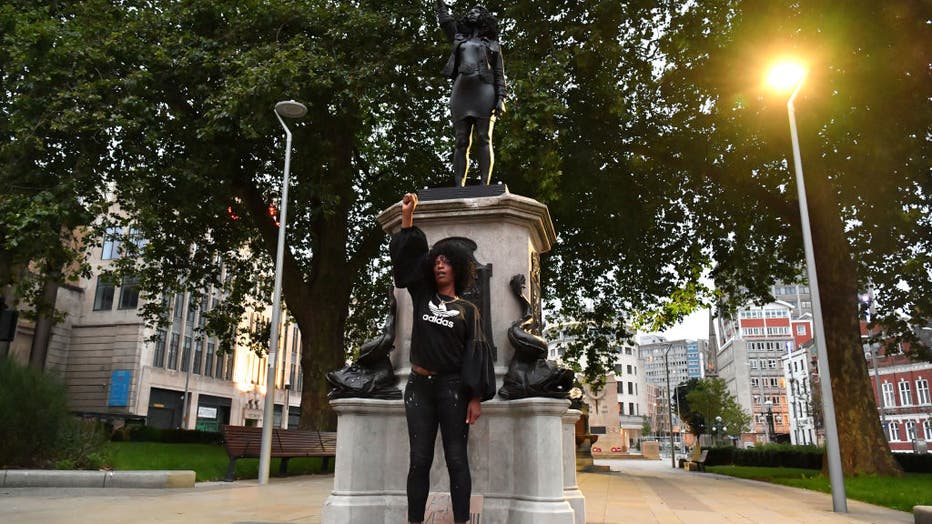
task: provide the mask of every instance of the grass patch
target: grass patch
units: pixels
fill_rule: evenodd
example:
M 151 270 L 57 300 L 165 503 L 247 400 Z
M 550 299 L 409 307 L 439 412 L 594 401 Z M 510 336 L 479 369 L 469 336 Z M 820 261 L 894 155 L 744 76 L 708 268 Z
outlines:
M 932 505 L 932 474 L 924 473 L 908 473 L 901 477 L 885 477 L 866 475 L 845 478 L 845 491 L 848 498 L 903 511 L 911 512 L 914 505 Z M 725 475 L 768 482 L 823 492 L 831 493 L 830 480 L 819 471 L 806 469 L 765 467 L 721 466 L 708 466 L 707 471 Z
M 112 465 L 114 470 L 195 470 L 197 482 L 224 480 L 229 461 L 223 446 L 207 444 L 173 444 L 153 442 L 115 442 L 110 444 L 112 448 Z M 289 461 L 288 470 L 289 475 L 316 473 L 322 473 L 322 459 L 314 457 L 294 458 Z M 258 478 L 258 459 L 239 459 L 236 464 L 236 479 L 251 479 Z M 280 459 L 272 458 L 270 471 L 273 476 L 277 475 Z M 333 467 L 332 457 L 329 466 Z

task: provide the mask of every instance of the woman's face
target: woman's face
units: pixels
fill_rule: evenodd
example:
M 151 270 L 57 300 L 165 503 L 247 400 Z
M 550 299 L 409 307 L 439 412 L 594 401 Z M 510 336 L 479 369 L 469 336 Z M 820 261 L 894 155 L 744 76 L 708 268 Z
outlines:
M 477 23 L 481 18 L 483 14 L 483 8 L 479 6 L 472 7 L 467 13 L 466 18 L 470 23 Z
M 435 260 L 433 269 L 435 278 L 436 286 L 438 290 L 443 289 L 448 286 L 455 285 L 455 274 L 452 266 L 447 258 L 443 255 L 438 255 Z

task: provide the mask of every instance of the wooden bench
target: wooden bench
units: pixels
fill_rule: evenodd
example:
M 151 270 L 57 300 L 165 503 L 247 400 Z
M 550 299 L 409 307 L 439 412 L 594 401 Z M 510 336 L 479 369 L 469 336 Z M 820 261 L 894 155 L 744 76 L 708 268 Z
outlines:
M 694 471 L 692 470 L 703 472 L 705 471 L 705 464 L 708 454 L 708 449 L 706 449 L 701 451 L 700 457 L 696 460 L 689 461 L 686 463 L 688 471 Z
M 292 458 L 301 457 L 321 457 L 323 469 L 328 470 L 330 457 L 336 457 L 336 433 L 310 430 L 292 430 L 272 429 L 271 458 L 280 458 L 279 476 L 287 476 L 288 461 Z M 260 458 L 262 427 L 252 427 L 223 425 L 224 445 L 230 460 L 225 481 L 230 482 L 235 481 L 235 463 L 240 458 Z

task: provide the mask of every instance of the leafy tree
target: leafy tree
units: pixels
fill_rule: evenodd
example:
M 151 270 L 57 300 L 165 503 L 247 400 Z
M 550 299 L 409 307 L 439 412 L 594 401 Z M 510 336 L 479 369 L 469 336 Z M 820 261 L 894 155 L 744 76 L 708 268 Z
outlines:
M 561 238 L 543 265 L 545 290 L 556 317 L 612 329 L 585 330 L 567 357 L 586 355 L 588 384 L 611 362 L 610 353 L 637 312 L 653 312 L 641 319 L 658 329 L 715 300 L 766 299 L 773 279 L 792 280 L 800 273 L 801 244 L 783 100 L 760 91 L 758 65 L 778 50 L 809 50 L 813 70 L 799 98 L 801 135 L 844 465 L 847 473 L 896 472 L 880 431 L 858 339 L 856 293 L 858 283 L 873 282 L 879 297 L 879 317 L 894 335 L 910 336 L 897 313 L 920 318 L 932 310 L 932 222 L 929 217 L 927 61 L 921 42 L 928 41 L 927 9 L 907 0 L 841 6 L 822 0 L 779 2 L 723 0 L 661 2 L 490 2 L 500 17 L 513 101 L 497 128 L 497 173 L 514 191 L 548 203 Z M 272 6 L 224 1 L 120 3 L 116 14 L 95 2 L 69 3 L 54 20 L 83 19 L 96 8 L 111 17 L 84 53 L 108 58 L 83 115 L 113 115 L 107 134 L 120 169 L 110 172 L 123 209 L 151 242 L 143 249 L 143 287 L 153 294 L 172 282 L 224 287 L 227 300 L 211 314 L 229 324 L 271 264 L 277 228 L 267 209 L 277 201 L 282 134 L 270 111 L 276 100 L 292 97 L 309 103 L 310 115 L 295 127 L 294 181 L 285 276 L 285 300 L 303 335 L 305 385 L 302 426 L 324 423 L 323 371 L 339 366 L 346 348 L 346 320 L 365 320 L 382 295 L 371 290 L 384 282 L 383 237 L 371 218 L 410 188 L 447 180 L 450 141 L 443 98 L 449 87 L 437 74 L 447 53 L 429 6 L 370 0 L 350 4 L 307 0 L 289 0 Z M 721 293 L 712 293 L 699 279 L 711 275 Z M 233 278 L 223 282 L 218 258 Z
M 728 390 L 724 380 L 717 378 L 701 379 L 693 378 L 676 388 L 677 400 L 679 407 L 678 416 L 687 423 L 690 433 L 698 437 L 703 434 L 711 434 L 717 417 L 721 417 L 723 425 L 729 427 L 729 433 L 738 434 L 748 430 L 751 417 L 742 408 Z
M 621 311 L 654 311 L 644 319 L 655 329 L 669 324 L 691 309 L 723 300 L 722 313 L 750 298 L 767 301 L 773 280 L 793 281 L 801 272 L 801 228 L 791 165 L 785 99 L 761 89 L 763 70 L 773 55 L 795 52 L 808 56 L 812 69 L 797 101 L 809 205 L 844 468 L 847 473 L 896 473 L 899 469 L 886 449 L 860 348 L 856 298 L 857 286 L 873 281 L 883 308 L 878 322 L 904 339 L 912 338 L 905 318 L 924 318 L 932 308 L 932 222 L 929 211 L 932 188 L 928 159 L 928 60 L 919 43 L 929 39 L 928 10 L 920 3 L 905 1 L 841 5 L 823 1 L 779 2 L 721 0 L 700 3 L 674 2 L 658 5 L 637 2 L 588 11 L 594 22 L 608 10 L 622 21 L 593 25 L 610 36 L 603 39 L 588 37 L 570 56 L 567 69 L 584 70 L 586 66 L 619 79 L 618 88 L 604 93 L 590 82 L 576 82 L 567 94 L 567 112 L 580 112 L 549 127 L 559 141 L 558 168 L 572 174 L 547 180 L 555 196 L 550 206 L 561 240 L 546 265 L 550 296 L 559 297 L 563 312 L 579 320 L 612 323 Z M 700 278 L 706 272 L 716 283 L 718 295 L 703 287 Z M 627 35 L 643 36 L 642 23 L 655 35 L 631 42 Z
M 110 166 L 108 129 L 111 125 L 110 114 L 104 108 L 120 56 L 106 39 L 115 9 L 107 2 L 91 1 L 78 13 L 57 4 L 13 1 L 0 6 L 0 124 L 0 254 L 0 292 L 8 307 L 23 309 L 36 323 L 30 365 L 40 369 L 44 367 L 49 331 L 55 318 L 54 304 L 59 284 L 76 280 L 88 270 L 79 240 L 104 208 L 106 186 L 102 182 L 103 170 Z

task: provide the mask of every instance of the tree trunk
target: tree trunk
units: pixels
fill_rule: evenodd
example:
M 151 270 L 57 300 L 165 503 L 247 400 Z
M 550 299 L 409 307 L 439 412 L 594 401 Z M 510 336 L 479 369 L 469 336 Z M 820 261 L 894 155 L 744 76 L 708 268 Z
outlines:
M 62 271 L 47 263 L 42 295 L 36 305 L 36 319 L 29 360 L 29 366 L 40 371 L 44 371 L 53 327 L 55 323 L 55 309 Z
M 843 471 L 847 475 L 873 474 L 884 475 L 900 475 L 902 470 L 894 459 L 884 436 L 868 374 L 867 363 L 862 351 L 857 311 L 857 272 L 848 241 L 845 237 L 837 203 L 833 197 L 830 183 L 822 176 L 809 176 L 807 185 L 811 223 L 824 326 Z M 827 471 L 827 463 L 822 468 Z

